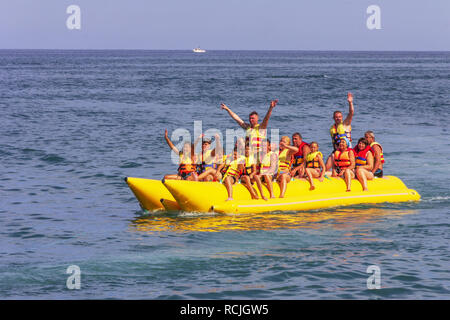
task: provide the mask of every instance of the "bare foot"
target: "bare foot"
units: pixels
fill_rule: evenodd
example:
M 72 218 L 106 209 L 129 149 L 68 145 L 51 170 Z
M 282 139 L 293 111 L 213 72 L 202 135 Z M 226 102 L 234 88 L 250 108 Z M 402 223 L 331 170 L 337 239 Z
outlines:
M 362 190 L 364 191 L 370 191 L 366 188 L 364 189 Z
M 263 198 L 266 202 L 268 199 L 264 196 L 262 196 L 262 200 Z
M 351 190 L 347 189 L 346 192 L 351 192 Z
M 309 190 L 312 190 L 310 191 L 315 190 L 315 186 L 311 186 Z
M 234 199 L 232 197 L 228 197 L 230 198 L 226 199 L 226 201 L 232 201 Z

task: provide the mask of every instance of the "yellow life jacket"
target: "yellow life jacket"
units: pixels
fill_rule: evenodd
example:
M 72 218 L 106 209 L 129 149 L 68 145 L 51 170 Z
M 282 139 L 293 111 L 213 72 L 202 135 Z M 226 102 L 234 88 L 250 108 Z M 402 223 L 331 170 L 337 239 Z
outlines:
M 340 123 L 337 127 L 334 123 L 330 128 L 330 133 L 332 140 L 333 145 L 336 150 L 338 149 L 340 140 L 344 137 L 347 138 L 350 142 L 352 141 L 351 136 L 351 125 L 350 127 L 350 131 L 345 131 L 343 123 Z M 349 149 L 352 146 L 348 145 Z
M 274 152 L 271 151 L 266 153 L 261 162 L 260 170 L 260 174 L 264 175 L 269 173 L 269 169 L 271 168 L 271 158 L 274 153 Z
M 212 150 L 206 150 L 206 151 L 201 153 L 201 163 L 199 167 L 199 173 L 206 171 L 208 168 L 212 168 L 215 169 L 216 167 L 215 163 L 214 162 L 214 158 L 212 155 Z
M 292 157 L 287 158 L 288 152 L 289 154 L 289 149 L 286 148 L 279 152 L 278 161 L 278 172 L 279 174 L 283 172 L 284 173 L 288 173 L 290 170 L 291 165 L 292 161 Z
M 246 130 L 246 135 L 249 141 L 249 145 L 252 151 L 257 152 L 260 150 L 262 142 L 266 137 L 266 129 L 259 129 L 260 125 L 258 124 L 251 128 L 251 127 Z
M 315 151 L 317 152 L 312 152 L 307 155 L 306 158 L 306 167 L 309 168 L 320 168 L 320 162 L 315 158 L 318 156 L 321 158 L 323 158 L 323 154 L 319 151 Z
M 196 166 L 193 162 L 190 156 L 185 156 L 184 154 L 180 154 L 179 157 L 180 157 L 180 161 L 178 169 L 178 172 L 181 176 L 181 174 L 185 174 L 190 173 L 196 171 Z
M 227 176 L 233 176 L 231 177 L 239 178 L 239 177 L 242 173 L 239 169 L 239 165 L 245 163 L 245 157 L 243 157 L 241 156 L 236 159 L 232 160 L 229 165 L 223 177 L 223 181 Z
M 256 164 L 254 159 L 253 155 L 250 154 L 248 157 L 245 157 L 245 166 L 244 173 L 242 174 L 249 175 L 252 173 L 252 166 Z
M 377 142 L 372 142 L 370 145 L 370 146 L 372 150 L 373 155 L 375 156 L 375 153 L 372 147 L 372 146 L 377 145 L 379 146 L 381 150 L 380 153 L 381 163 L 384 164 L 385 162 L 384 156 L 383 153 L 383 149 L 381 145 Z

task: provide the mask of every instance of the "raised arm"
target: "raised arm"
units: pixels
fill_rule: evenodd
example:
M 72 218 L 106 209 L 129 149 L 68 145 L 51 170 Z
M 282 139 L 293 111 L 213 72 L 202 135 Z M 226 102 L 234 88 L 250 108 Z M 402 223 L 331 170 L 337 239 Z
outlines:
M 220 140 L 220 135 L 218 134 L 216 134 L 214 135 L 215 139 L 215 143 L 216 145 L 214 150 L 212 150 L 211 154 L 214 158 L 217 155 L 221 157 L 223 156 L 223 152 Z
M 271 101 L 269 109 L 262 122 L 260 128 L 262 129 L 266 129 L 268 125 L 268 122 L 271 116 L 273 108 L 275 107 L 278 102 L 278 99 Z
M 343 123 L 345 125 L 351 125 L 352 119 L 354 114 L 353 97 L 352 93 L 348 92 L 348 96 L 347 100 L 349 105 L 349 110 L 348 114 Z
M 281 141 L 280 144 L 280 146 L 284 146 L 282 147 L 289 149 L 289 154 L 291 154 L 291 155 L 298 152 L 299 148 L 291 145 L 286 144 L 285 142 Z
M 247 129 L 250 125 L 246 123 L 236 114 L 228 107 L 223 103 L 221 103 L 221 109 L 226 110 L 229 114 L 243 129 Z
M 180 152 L 171 141 L 168 136 L 168 132 L 166 128 L 165 130 L 165 136 L 164 136 L 167 143 L 172 150 L 178 155 L 180 154 Z

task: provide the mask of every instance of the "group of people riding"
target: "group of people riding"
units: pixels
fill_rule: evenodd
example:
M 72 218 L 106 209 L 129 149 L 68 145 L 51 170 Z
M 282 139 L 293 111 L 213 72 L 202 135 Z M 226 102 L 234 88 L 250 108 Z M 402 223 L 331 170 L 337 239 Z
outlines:
M 275 198 L 272 185 L 273 180 L 278 182 L 280 187 L 280 198 L 284 197 L 288 183 L 294 178 L 309 180 L 311 190 L 315 190 L 314 177 L 322 182 L 324 178 L 335 177 L 341 177 L 345 180 L 347 191 L 351 191 L 351 181 L 356 177 L 362 185 L 363 191 L 368 191 L 367 180 L 371 180 L 375 177 L 383 177 L 383 167 L 384 161 L 382 145 L 375 141 L 375 134 L 371 131 L 367 131 L 363 138 L 359 139 L 356 147 L 352 149 L 351 124 L 354 113 L 353 95 L 348 93 L 349 112 L 345 120 L 341 111 L 335 111 L 333 115 L 334 123 L 330 129 L 333 151 L 325 162 L 319 148 L 318 143 L 314 141 L 308 144 L 302 140 L 301 134 L 297 132 L 292 135 L 292 145 L 290 136 L 282 136 L 278 145 L 274 142 L 267 139 L 267 127 L 272 111 L 277 104 L 278 100 L 271 101 L 269 109 L 261 124 L 256 110 L 249 114 L 249 123 L 245 122 L 227 106 L 222 103 L 220 108 L 226 111 L 246 132 L 246 137 L 237 139 L 232 153 L 224 156 L 219 134 L 215 135 L 215 149 L 211 150 L 211 140 L 205 139 L 203 134 L 199 136 L 193 144 L 186 142 L 179 151 L 169 139 L 167 130 L 165 130 L 165 140 L 173 151 L 178 155 L 180 160 L 177 174 L 166 175 L 163 179 L 180 179 L 198 181 L 221 181 L 226 187 L 228 194 L 228 200 L 232 200 L 232 185 L 239 181 L 248 189 L 253 199 L 259 199 L 258 195 L 253 188 L 251 184 L 256 183 L 262 199 L 267 200 L 263 193 L 262 183 L 266 185 L 271 198 Z M 202 138 L 201 152 L 195 154 L 195 147 Z

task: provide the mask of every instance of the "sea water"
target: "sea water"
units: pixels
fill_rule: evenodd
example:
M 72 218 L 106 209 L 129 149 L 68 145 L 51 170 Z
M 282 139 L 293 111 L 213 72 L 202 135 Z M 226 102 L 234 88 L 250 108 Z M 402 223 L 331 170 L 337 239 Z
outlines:
M 0 58 L 0 299 L 325 299 L 450 299 L 450 186 L 450 131 L 450 52 L 317 52 L 295 51 L 209 51 L 203 55 L 185 51 L 101 51 L 1 50 Z M 245 121 L 254 109 L 263 117 L 271 99 L 280 99 L 269 121 L 269 129 L 279 129 L 280 135 L 290 135 L 298 130 L 307 142 L 316 140 L 324 156 L 332 152 L 329 131 L 335 109 L 348 113 L 347 92 L 354 93 L 355 114 L 352 122 L 354 143 L 367 130 L 372 130 L 384 149 L 386 175 L 397 175 L 410 188 L 417 190 L 423 198 L 417 203 L 363 205 L 302 212 L 274 212 L 262 214 L 221 215 L 184 212 L 150 214 L 143 212 L 123 178 L 127 176 L 158 179 L 177 170 L 164 139 L 164 130 L 186 129 L 193 133 L 194 121 L 202 121 L 203 129 L 236 129 L 237 125 L 220 106 L 223 101 Z M 378 277 L 380 290 L 369 286 L 374 275 Z M 70 285 L 73 276 L 78 276 L 79 289 Z M 81 274 L 67 273 L 69 266 L 75 266 Z

